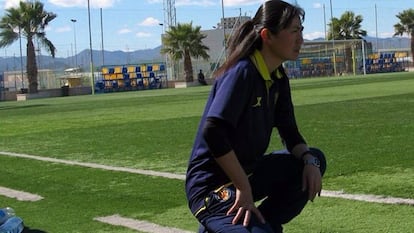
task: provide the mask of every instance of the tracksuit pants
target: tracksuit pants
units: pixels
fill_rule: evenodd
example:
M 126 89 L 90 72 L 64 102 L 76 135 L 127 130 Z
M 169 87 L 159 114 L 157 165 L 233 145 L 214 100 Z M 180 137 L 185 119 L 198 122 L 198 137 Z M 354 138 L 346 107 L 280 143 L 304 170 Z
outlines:
M 308 200 L 308 191 L 302 192 L 302 175 L 304 166 L 303 161 L 297 159 L 286 151 L 276 151 L 264 156 L 264 158 L 249 177 L 254 199 L 256 201 L 260 201 L 258 208 L 266 220 L 266 224 L 262 224 L 253 213 L 248 227 L 244 227 L 241 223 L 233 225 L 232 220 L 236 214 L 226 215 L 227 211 L 234 203 L 236 194 L 235 187 L 232 185 L 221 187 L 211 192 L 204 202 L 205 210 L 196 216 L 200 223 L 199 233 L 283 233 L 282 225 L 287 223 L 299 214 L 305 206 Z M 321 165 L 320 169 L 322 176 L 326 171 L 326 160 L 323 152 L 315 148 L 311 148 L 312 154 L 320 159 Z

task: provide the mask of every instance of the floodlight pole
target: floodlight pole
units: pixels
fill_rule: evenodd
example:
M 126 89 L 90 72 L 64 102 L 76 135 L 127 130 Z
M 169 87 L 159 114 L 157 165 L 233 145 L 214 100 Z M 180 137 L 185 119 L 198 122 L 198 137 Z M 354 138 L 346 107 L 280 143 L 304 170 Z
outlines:
M 324 33 L 325 39 L 326 40 L 327 40 L 327 36 L 326 21 L 326 17 L 325 4 L 323 4 L 324 19 L 324 29 L 325 35 Z
M 226 61 L 227 53 L 227 49 L 226 32 L 225 24 L 224 5 L 224 0 L 221 1 L 222 7 L 222 20 L 223 34 L 223 38 L 224 52 L 225 56 L 224 58 Z
M 100 8 L 100 12 L 101 26 L 101 36 L 102 52 L 101 50 L 102 54 L 102 66 L 106 65 L 105 64 L 105 60 L 104 55 L 105 57 L 104 44 L 104 39 L 103 24 L 103 17 L 102 8 Z
M 377 18 L 378 20 L 377 15 L 377 6 L 375 3 L 375 19 L 376 35 L 376 48 L 377 52 L 379 50 L 378 47 L 379 46 L 378 41 L 378 27 Z
M 75 23 L 78 21 L 75 19 L 71 19 L 71 22 L 73 22 L 74 38 L 74 45 L 75 53 L 74 58 L 75 62 L 74 66 L 75 64 L 75 68 L 77 68 L 78 64 L 77 66 L 77 50 L 76 35 L 76 30 Z
M 333 18 L 332 1 L 333 0 L 330 0 L 330 4 L 331 18 L 331 28 L 332 38 L 333 54 L 333 61 L 334 71 L 334 75 L 335 77 L 337 73 L 336 66 L 336 61 L 335 46 L 334 31 Z
M 92 94 L 93 96 L 95 91 L 94 88 L 94 80 L 93 63 L 92 44 L 91 27 L 90 10 L 90 0 L 87 1 L 88 9 L 88 15 L 89 29 L 89 33 L 90 51 L 90 65 L 91 79 L 90 81 Z

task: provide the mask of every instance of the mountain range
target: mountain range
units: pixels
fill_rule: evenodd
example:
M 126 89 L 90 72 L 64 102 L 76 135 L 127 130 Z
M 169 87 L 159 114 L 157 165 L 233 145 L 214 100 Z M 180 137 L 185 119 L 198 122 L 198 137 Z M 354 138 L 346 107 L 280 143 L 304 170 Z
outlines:
M 103 64 L 110 65 L 139 64 L 153 62 L 159 62 L 163 61 L 163 57 L 160 52 L 161 46 L 155 48 L 128 52 L 120 51 L 105 51 L 93 50 L 92 56 L 94 67 L 101 67 Z M 49 69 L 57 71 L 63 71 L 69 68 L 78 67 L 84 70 L 90 70 L 90 50 L 87 49 L 82 51 L 75 56 L 71 56 L 66 58 L 57 57 L 53 58 L 51 56 L 43 55 L 37 55 L 37 64 L 39 69 Z M 21 70 L 21 63 L 23 63 L 23 70 L 26 70 L 26 57 L 21 58 L 16 56 L 14 57 L 0 57 L 0 72 L 17 70 Z
M 108 65 L 114 65 L 137 64 L 163 61 L 163 57 L 160 52 L 161 46 L 152 49 L 138 50 L 129 52 L 119 51 L 105 51 L 93 50 L 92 56 L 94 67 L 101 67 L 103 64 Z M 71 56 L 64 58 L 52 58 L 51 56 L 43 55 L 38 55 L 37 59 L 38 69 L 49 69 L 62 72 L 66 69 L 75 67 L 79 67 L 84 70 L 90 70 L 90 54 L 89 50 L 83 50 L 75 56 Z M 385 49 L 410 49 L 410 39 L 405 37 L 380 38 L 370 37 L 366 37 L 365 40 L 372 43 L 374 46 L 378 46 L 378 50 Z M 16 56 L 17 57 L 0 57 L 0 72 L 17 70 L 21 70 L 21 63 L 23 63 L 23 70 L 25 70 L 26 64 L 26 57 L 21 58 Z M 319 38 L 312 41 L 319 40 L 324 40 L 323 38 Z

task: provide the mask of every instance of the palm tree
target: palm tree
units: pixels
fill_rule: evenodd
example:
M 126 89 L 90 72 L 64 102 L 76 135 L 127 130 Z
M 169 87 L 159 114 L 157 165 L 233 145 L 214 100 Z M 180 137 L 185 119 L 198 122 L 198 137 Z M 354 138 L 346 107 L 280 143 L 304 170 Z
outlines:
M 0 20 L 0 47 L 5 47 L 10 45 L 16 41 L 22 36 L 27 39 L 27 45 L 26 49 L 27 55 L 27 62 L 26 66 L 29 85 L 29 93 L 38 93 L 38 80 L 37 76 L 38 70 L 36 60 L 35 49 L 33 41 L 36 38 L 54 58 L 56 50 L 55 46 L 46 37 L 45 28 L 57 15 L 53 13 L 45 11 L 42 3 L 38 1 L 30 2 L 20 1 L 19 7 L 6 9 L 5 15 Z
M 363 20 L 363 16 L 359 15 L 355 16 L 355 14 L 351 11 L 347 11 L 343 13 L 339 19 L 334 17 L 329 25 L 330 27 L 328 35 L 328 39 L 342 40 L 351 39 L 362 39 L 362 37 L 367 35 L 366 30 L 361 30 L 361 24 Z
M 184 59 L 184 64 L 185 82 L 193 82 L 193 71 L 191 58 L 197 58 L 201 57 L 206 60 L 210 58 L 207 52 L 210 49 L 204 45 L 202 41 L 206 36 L 200 32 L 201 27 L 199 26 L 193 27 L 192 22 L 182 24 L 178 23 L 177 26 L 171 26 L 169 30 L 167 30 L 165 35 L 163 38 L 163 48 L 161 49 L 161 53 L 170 55 L 171 59 L 175 61 L 182 59 Z
M 394 36 L 401 36 L 406 33 L 411 37 L 411 51 L 414 62 L 414 9 L 411 8 L 400 13 L 395 17 L 399 18 L 400 22 L 394 25 L 395 32 Z
M 360 39 L 367 34 L 366 30 L 361 30 L 361 24 L 364 18 L 360 15 L 355 16 L 355 14 L 351 11 L 345 11 L 339 19 L 334 17 L 329 25 L 328 39 L 341 40 Z M 353 68 L 352 50 L 354 49 L 354 45 L 351 47 L 347 47 L 345 50 L 345 60 L 346 58 L 345 67 L 345 71 L 348 73 L 352 72 Z

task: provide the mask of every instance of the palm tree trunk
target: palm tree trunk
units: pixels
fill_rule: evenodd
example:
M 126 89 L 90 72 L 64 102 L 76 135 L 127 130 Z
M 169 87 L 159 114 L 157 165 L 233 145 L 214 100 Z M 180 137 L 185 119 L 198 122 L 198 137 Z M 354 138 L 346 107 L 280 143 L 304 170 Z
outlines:
M 184 63 L 185 81 L 188 82 L 193 82 L 193 71 L 191 59 L 190 55 L 188 51 L 185 51 L 184 58 Z
M 412 64 L 414 67 L 414 32 L 412 33 L 411 34 L 411 48 L 412 60 Z
M 28 38 L 27 47 L 27 72 L 29 84 L 29 93 L 37 93 L 38 91 L 38 81 L 37 77 L 38 73 L 36 61 L 35 50 L 32 38 Z

